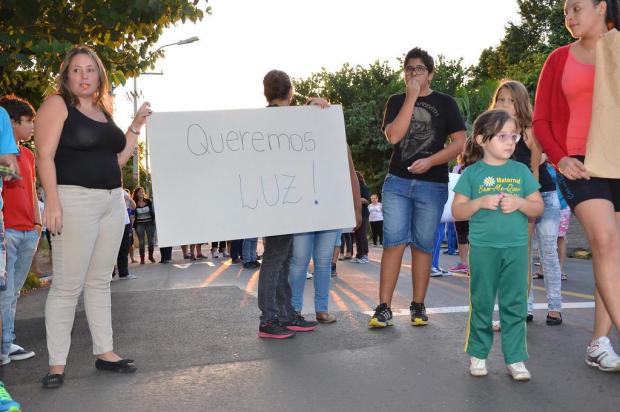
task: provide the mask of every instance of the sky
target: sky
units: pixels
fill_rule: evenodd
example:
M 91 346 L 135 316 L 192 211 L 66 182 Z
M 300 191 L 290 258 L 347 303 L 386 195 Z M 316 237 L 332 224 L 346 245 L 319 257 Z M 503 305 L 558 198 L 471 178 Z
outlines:
M 138 89 L 156 112 L 253 108 L 265 106 L 262 85 L 263 76 L 271 69 L 285 70 L 292 78 L 303 78 L 324 68 L 335 72 L 345 63 L 367 66 L 376 60 L 386 60 L 397 68 L 397 59 L 414 47 L 422 47 L 435 57 L 442 54 L 449 59 L 463 58 L 466 65 L 476 64 L 482 49 L 499 44 L 508 21 L 518 21 L 517 0 L 407 0 L 386 0 L 380 1 L 348 0 L 209 0 L 213 12 L 196 24 L 190 22 L 170 27 L 165 30 L 154 48 L 194 36 L 200 37 L 198 42 L 165 48 L 165 57 L 160 59 L 152 72 L 162 71 L 164 75 L 141 75 L 137 80 Z M 126 94 L 133 89 L 133 79 L 128 79 L 127 85 L 115 88 L 115 121 L 124 129 L 129 125 L 134 108 Z

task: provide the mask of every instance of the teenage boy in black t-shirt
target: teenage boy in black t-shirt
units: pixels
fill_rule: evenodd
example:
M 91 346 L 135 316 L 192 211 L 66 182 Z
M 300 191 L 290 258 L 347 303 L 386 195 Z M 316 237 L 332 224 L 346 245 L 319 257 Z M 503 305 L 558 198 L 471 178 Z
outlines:
M 434 72 L 434 61 L 426 51 L 416 48 L 408 52 L 404 62 L 404 74 L 407 92 L 391 96 L 386 104 L 384 119 L 382 128 L 389 143 L 393 145 L 393 152 L 383 188 L 384 242 L 380 276 L 380 303 L 369 323 L 370 328 L 380 328 L 392 325 L 391 301 L 401 267 L 403 254 L 408 245 L 412 246 L 412 265 L 413 299 L 411 306 L 411 325 L 416 326 L 428 324 L 424 301 L 429 282 L 433 247 L 437 228 L 448 194 L 448 162 L 462 152 L 466 137 L 465 126 L 457 105 L 453 98 L 430 88 Z M 446 147 L 449 137 L 452 141 Z

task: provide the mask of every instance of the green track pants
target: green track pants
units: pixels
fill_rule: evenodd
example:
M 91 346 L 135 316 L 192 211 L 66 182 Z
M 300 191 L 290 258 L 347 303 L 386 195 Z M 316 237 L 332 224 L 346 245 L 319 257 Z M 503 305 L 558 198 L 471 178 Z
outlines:
M 465 350 L 469 355 L 482 359 L 487 359 L 493 343 L 492 318 L 496 295 L 498 297 L 501 328 L 502 350 L 507 364 L 528 360 L 526 337 L 527 299 L 528 295 L 528 245 L 506 248 L 482 247 L 471 245 L 469 252 L 470 284 L 470 309 L 466 335 Z

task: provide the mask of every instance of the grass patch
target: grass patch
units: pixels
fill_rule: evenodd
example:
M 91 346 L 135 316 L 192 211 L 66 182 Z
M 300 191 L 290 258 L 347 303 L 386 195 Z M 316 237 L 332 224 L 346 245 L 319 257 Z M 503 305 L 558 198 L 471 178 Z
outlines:
M 43 283 L 37 274 L 33 272 L 29 272 L 23 287 L 22 286 L 22 291 L 26 292 L 32 290 L 37 289 L 41 287 Z

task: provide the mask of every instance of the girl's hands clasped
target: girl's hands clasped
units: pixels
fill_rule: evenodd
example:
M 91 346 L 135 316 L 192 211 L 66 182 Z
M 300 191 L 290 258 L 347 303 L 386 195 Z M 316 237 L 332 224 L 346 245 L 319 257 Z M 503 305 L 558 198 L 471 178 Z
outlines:
M 499 193 L 494 195 L 489 195 L 483 196 L 477 199 L 479 204 L 479 209 L 497 210 L 498 207 L 500 203 L 500 197 Z

